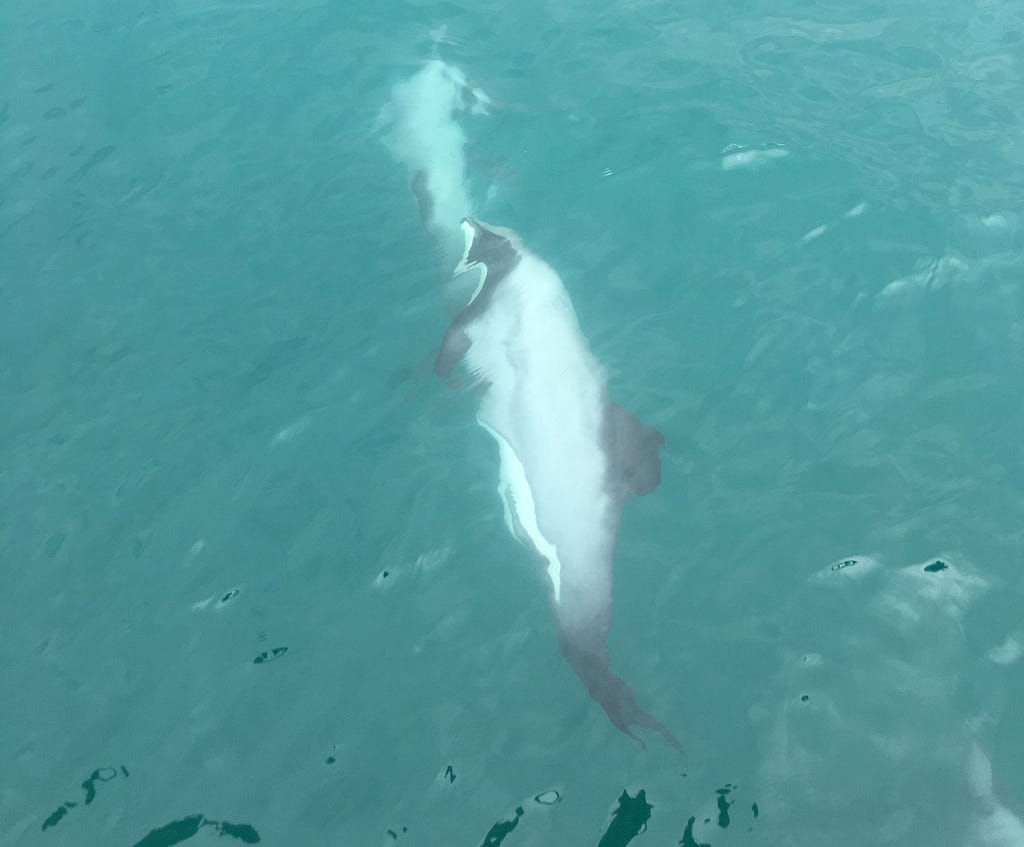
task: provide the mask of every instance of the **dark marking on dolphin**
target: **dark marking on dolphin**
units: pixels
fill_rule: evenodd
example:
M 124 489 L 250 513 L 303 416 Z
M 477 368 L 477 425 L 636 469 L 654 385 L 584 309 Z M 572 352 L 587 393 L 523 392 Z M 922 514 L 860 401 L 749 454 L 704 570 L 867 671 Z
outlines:
M 495 289 L 519 265 L 520 257 L 516 235 L 510 231 L 490 226 L 471 218 L 463 218 L 462 227 L 467 230 L 467 250 L 455 271 L 462 273 L 476 269 L 483 277 L 479 284 L 479 289 L 468 304 L 456 315 L 446 332 L 435 362 L 435 373 L 442 377 L 449 377 L 456 364 L 468 353 L 471 342 L 465 331 L 466 326 L 485 312 L 492 300 Z

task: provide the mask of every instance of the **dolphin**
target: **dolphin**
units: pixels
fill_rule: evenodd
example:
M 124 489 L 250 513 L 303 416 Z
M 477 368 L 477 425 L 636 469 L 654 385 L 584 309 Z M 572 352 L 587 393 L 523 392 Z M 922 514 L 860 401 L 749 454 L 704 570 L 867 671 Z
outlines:
M 378 116 L 377 129 L 387 130 L 383 140 L 393 157 L 407 168 L 421 220 L 443 265 L 442 288 L 454 316 L 435 363 L 435 370 L 446 378 L 460 361 L 483 385 L 478 420 L 498 444 L 500 471 L 499 489 L 509 531 L 535 554 L 547 582 L 562 652 L 590 693 L 620 730 L 636 739 L 630 727 L 654 728 L 679 749 L 675 735 L 638 706 L 630 687 L 610 670 L 606 639 L 611 623 L 613 557 L 623 504 L 631 494 L 647 495 L 659 485 L 661 434 L 609 399 L 604 369 L 589 349 L 562 281 L 553 269 L 524 247 L 517 233 L 475 219 L 466 175 L 465 134 L 459 121 L 487 113 L 492 100 L 457 67 L 434 57 L 392 89 L 391 99 Z
M 620 731 L 644 744 L 630 729 L 636 726 L 656 730 L 674 747 L 681 750 L 678 740 L 661 722 L 639 707 L 631 688 L 611 671 L 606 640 L 611 624 L 614 550 L 624 502 L 633 494 L 644 496 L 659 486 L 661 473 L 659 451 L 666 441 L 658 430 L 642 423 L 608 395 L 605 370 L 590 349 L 561 278 L 549 265 L 527 249 L 516 232 L 465 216 L 460 223 L 466 246 L 454 274 L 477 273 L 476 284 L 466 306 L 456 315 L 446 333 L 434 365 L 438 376 L 448 377 L 459 362 L 483 386 L 477 420 L 497 443 L 500 462 L 499 491 L 509 532 L 535 555 L 547 579 L 561 650 L 592 696 Z

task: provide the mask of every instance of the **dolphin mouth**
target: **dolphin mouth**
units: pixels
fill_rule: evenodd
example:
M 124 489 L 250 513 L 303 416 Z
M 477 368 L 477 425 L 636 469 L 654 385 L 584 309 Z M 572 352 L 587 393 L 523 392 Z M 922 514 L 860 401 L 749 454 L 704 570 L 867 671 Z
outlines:
M 479 262 L 469 258 L 472 247 L 476 237 L 476 231 L 475 222 L 470 218 L 463 218 L 460 224 L 465 239 L 463 256 L 453 270 L 453 276 L 458 276 L 478 266 Z

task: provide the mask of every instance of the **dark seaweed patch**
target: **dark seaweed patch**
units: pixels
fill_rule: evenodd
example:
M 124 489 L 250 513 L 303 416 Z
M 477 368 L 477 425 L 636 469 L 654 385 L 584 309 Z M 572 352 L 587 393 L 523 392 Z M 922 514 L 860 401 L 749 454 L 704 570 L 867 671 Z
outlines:
M 695 817 L 690 817 L 687 822 L 682 838 L 678 843 L 680 847 L 711 847 L 711 845 L 703 842 L 697 842 L 693 835 L 693 828 L 695 821 Z
M 723 829 L 728 828 L 730 823 L 729 808 L 733 803 L 726 799 L 731 790 L 731 786 L 716 790 L 717 798 L 717 804 L 719 812 L 718 819 L 718 826 Z
M 515 808 L 515 816 L 512 820 L 501 821 L 494 824 L 488 832 L 482 843 L 482 847 L 498 847 L 511 832 L 515 829 L 524 813 L 524 809 L 520 806 Z
M 223 595 L 218 602 L 218 606 L 223 606 L 239 595 L 239 589 L 232 589 Z
M 718 809 L 717 826 L 722 829 L 727 829 L 734 821 L 729 809 L 735 804 L 735 800 L 727 799 L 739 788 L 739 784 L 727 783 L 721 788 L 715 790 L 716 804 Z M 679 847 L 712 847 L 711 843 L 699 842 L 694 834 L 694 826 L 697 821 L 696 816 L 691 816 L 688 820 L 682 837 L 678 843 Z M 758 818 L 759 812 L 757 803 L 753 803 L 751 807 L 754 819 Z M 704 826 L 711 826 L 712 818 L 708 817 L 703 819 Z M 750 826 L 747 831 L 753 831 Z
M 84 794 L 83 803 L 88 806 L 97 798 L 97 784 L 109 782 L 121 774 L 127 779 L 128 772 L 125 766 L 121 764 L 120 773 L 116 767 L 106 767 L 95 769 L 81 784 Z M 63 820 L 70 809 L 74 808 L 79 804 L 72 801 L 65 801 L 45 819 L 41 827 L 44 831 L 55 826 Z
M 277 647 L 268 652 L 266 650 L 254 658 L 253 663 L 255 664 L 259 664 L 271 662 L 281 657 L 287 652 L 288 648 L 286 647 Z
M 650 818 L 653 806 L 647 802 L 645 790 L 640 788 L 635 797 L 630 797 L 624 789 L 618 800 L 618 806 L 606 831 L 599 843 L 598 847 L 624 847 L 637 835 L 646 830 L 647 822 Z
M 45 819 L 41 829 L 44 831 L 60 822 L 67 813 L 68 809 L 72 807 L 76 804 L 68 804 L 59 807 Z
M 255 828 L 248 824 L 235 824 L 225 821 L 221 822 L 208 819 L 200 812 L 174 821 L 152 830 L 132 847 L 171 847 L 193 837 L 204 827 L 212 827 L 220 835 L 227 836 L 247 844 L 260 843 L 260 837 Z

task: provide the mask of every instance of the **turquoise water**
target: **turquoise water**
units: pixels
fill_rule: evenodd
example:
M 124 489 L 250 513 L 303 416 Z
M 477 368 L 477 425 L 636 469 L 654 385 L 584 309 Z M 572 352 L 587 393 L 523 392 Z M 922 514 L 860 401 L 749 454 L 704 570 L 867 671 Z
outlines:
M 1024 9 L 1013 3 L 778 4 L 578 3 L 464 4 L 6 4 L 0 15 L 0 667 L 0 842 L 31 845 L 219 843 L 406 845 L 842 844 L 1024 844 L 1024 733 L 1020 732 L 1024 429 Z M 394 87 L 434 53 L 457 65 L 493 99 L 490 114 L 467 122 L 467 173 L 486 219 L 513 227 L 560 273 L 615 398 L 665 434 L 661 487 L 627 505 L 617 553 L 612 665 L 683 742 L 683 757 L 653 736 L 644 750 L 613 727 L 561 658 L 544 592 L 524 551 L 508 538 L 496 493 L 496 449 L 475 421 L 475 394 L 435 379 L 430 366 L 449 317 L 404 171 L 387 152 L 377 120 Z

